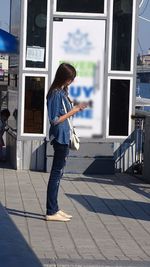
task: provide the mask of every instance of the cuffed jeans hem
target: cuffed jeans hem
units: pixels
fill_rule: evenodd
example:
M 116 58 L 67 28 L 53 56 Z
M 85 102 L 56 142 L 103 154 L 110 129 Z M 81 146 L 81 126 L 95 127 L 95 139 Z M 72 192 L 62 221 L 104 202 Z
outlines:
M 51 212 L 47 211 L 46 214 L 47 215 L 53 215 L 59 211 L 58 209 L 57 211 Z

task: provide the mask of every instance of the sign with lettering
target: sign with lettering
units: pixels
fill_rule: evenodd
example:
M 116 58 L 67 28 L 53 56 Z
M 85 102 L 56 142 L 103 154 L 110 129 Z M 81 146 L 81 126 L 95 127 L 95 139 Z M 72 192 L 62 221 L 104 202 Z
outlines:
M 76 114 L 73 121 L 76 128 L 78 132 L 81 137 L 89 137 L 102 135 L 103 106 L 103 94 L 104 66 L 105 44 L 105 20 L 93 20 L 71 19 L 64 19 L 62 20 L 54 21 L 53 26 L 53 47 L 52 70 L 52 78 L 53 80 L 56 70 L 60 63 L 65 62 L 72 64 L 76 68 L 77 72 L 77 76 L 74 81 L 69 88 L 69 93 L 72 100 L 76 103 L 84 102 L 88 103 L 88 107 L 84 110 Z

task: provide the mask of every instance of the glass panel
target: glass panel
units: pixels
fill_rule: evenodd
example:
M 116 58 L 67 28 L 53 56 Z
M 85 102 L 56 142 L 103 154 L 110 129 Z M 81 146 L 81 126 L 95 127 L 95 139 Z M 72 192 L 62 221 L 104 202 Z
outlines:
M 131 44 L 132 24 L 132 12 L 133 0 L 114 0 L 113 19 L 113 30 L 112 37 L 113 35 L 112 42 L 112 62 L 111 69 L 114 70 L 125 71 L 129 71 L 130 69 L 131 55 Z
M 44 104 L 44 94 L 45 82 L 45 78 L 43 77 L 26 77 L 25 80 L 25 106 L 24 125 L 24 133 L 31 133 L 42 134 L 43 132 L 43 124 Z
M 8 120 L 8 124 L 10 128 L 13 132 L 15 134 L 17 133 L 18 111 L 18 101 L 19 87 L 18 89 L 19 83 L 18 85 L 19 77 L 19 53 L 17 54 L 10 54 L 9 57 L 9 71 L 8 80 L 9 86 L 7 96 L 8 96 L 7 100 L 8 106 L 8 108 L 10 112 L 10 116 Z M 20 36 L 21 16 L 21 1 L 19 0 L 11 0 L 10 3 L 11 4 L 10 9 L 10 31 L 20 42 Z M 4 98 L 4 103 L 6 100 L 6 98 Z
M 74 118 L 74 126 L 78 129 L 78 133 L 80 137 L 90 137 L 95 136 L 102 135 L 103 129 L 103 88 L 104 80 L 103 82 L 104 72 L 105 40 L 105 20 L 77 19 L 64 19 L 60 24 L 55 20 L 53 24 L 52 65 L 52 79 L 54 78 L 56 69 L 57 69 L 60 63 L 67 61 L 75 67 L 77 71 L 77 76 L 74 82 L 70 86 L 69 90 L 69 94 L 72 100 L 77 103 L 84 102 L 88 103 L 88 107 L 83 111 L 78 113 Z M 99 30 L 100 36 L 98 33 Z
M 61 12 L 72 12 L 89 13 L 104 13 L 104 0 L 77 0 L 73 1 L 67 0 L 57 0 L 57 2 L 56 11 Z
M 18 40 L 19 43 L 20 41 L 20 34 L 21 16 L 21 1 L 19 0 L 11 0 L 10 17 L 10 30 L 11 34 L 13 34 Z M 19 66 L 19 53 L 17 54 L 12 53 L 14 54 L 9 54 L 9 72 L 15 73 L 18 72 Z
M 46 43 L 46 31 L 47 11 L 47 0 L 28 0 L 28 4 L 27 23 L 27 40 L 26 63 L 26 67 L 30 67 L 43 68 L 45 67 L 45 63 Z
M 130 84 L 130 80 L 111 80 L 110 95 L 110 105 L 109 124 L 109 135 L 118 136 L 128 136 L 128 130 L 129 110 L 129 102 Z

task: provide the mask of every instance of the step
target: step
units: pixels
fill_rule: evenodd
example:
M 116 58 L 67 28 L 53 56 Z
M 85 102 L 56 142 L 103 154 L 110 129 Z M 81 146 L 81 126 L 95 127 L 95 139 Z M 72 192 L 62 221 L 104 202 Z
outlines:
M 111 175 L 115 173 L 115 162 L 113 157 L 108 157 L 97 157 L 93 158 L 75 157 L 70 157 L 67 159 L 67 163 L 65 169 L 65 173 L 92 174 L 106 174 Z M 52 164 L 53 157 L 52 156 L 46 158 L 46 171 L 49 172 L 51 168 Z
M 98 142 L 90 140 L 87 142 L 82 141 L 80 147 L 79 151 L 74 151 L 70 150 L 69 156 L 67 160 L 67 163 L 65 169 L 65 173 L 72 173 L 93 174 L 114 174 L 115 172 L 115 163 L 113 153 L 113 144 L 111 143 Z M 53 157 L 53 147 L 47 141 L 46 150 L 46 171 L 49 172 L 51 168 Z

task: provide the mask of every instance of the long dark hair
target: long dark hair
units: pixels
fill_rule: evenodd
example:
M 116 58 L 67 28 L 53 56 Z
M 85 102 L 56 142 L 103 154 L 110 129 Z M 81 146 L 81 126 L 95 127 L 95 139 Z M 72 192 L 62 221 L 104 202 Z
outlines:
M 76 76 L 76 72 L 75 68 L 71 65 L 67 63 L 63 63 L 61 64 L 60 64 L 56 72 L 55 77 L 52 83 L 48 92 L 47 97 L 56 89 L 61 89 L 63 85 L 64 86 L 63 90 L 67 90 L 67 85 L 65 88 L 65 83 L 70 80 L 71 81 L 73 81 Z

